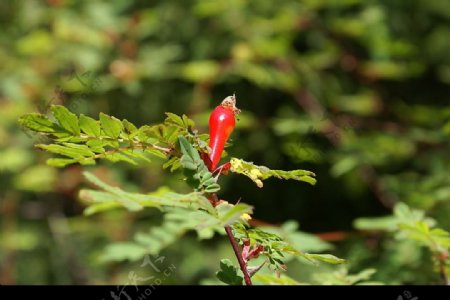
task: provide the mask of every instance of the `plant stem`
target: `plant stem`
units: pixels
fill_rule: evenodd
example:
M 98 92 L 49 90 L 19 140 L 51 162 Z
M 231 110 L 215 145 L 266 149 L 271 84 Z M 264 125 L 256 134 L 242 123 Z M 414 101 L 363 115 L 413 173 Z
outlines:
M 250 277 L 248 273 L 246 264 L 244 261 L 238 245 L 235 239 L 230 226 L 226 224 L 225 229 L 225 230 L 229 239 L 235 254 L 239 263 L 240 268 L 244 276 L 244 280 L 246 284 L 246 285 L 251 286 L 252 282 Z
M 443 281 L 444 281 L 444 285 L 450 285 L 449 279 L 448 278 L 445 264 L 445 260 L 443 260 L 440 258 L 438 258 L 439 270 L 439 272 Z
M 246 285 L 250 286 L 253 285 L 249 274 L 247 268 L 247 266 L 242 256 L 238 243 L 237 243 L 232 231 L 231 226 L 227 225 L 224 227 L 237 259 L 241 270 L 244 276 L 244 280 L 246 284 Z M 209 193 L 211 194 L 207 194 L 207 197 L 213 206 L 214 208 L 218 205 L 220 201 L 216 193 Z

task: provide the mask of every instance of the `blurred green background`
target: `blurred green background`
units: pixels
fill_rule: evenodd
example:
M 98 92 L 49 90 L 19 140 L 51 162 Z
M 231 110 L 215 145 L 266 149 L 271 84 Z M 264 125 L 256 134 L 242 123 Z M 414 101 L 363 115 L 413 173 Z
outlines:
M 242 111 L 228 154 L 275 169 L 307 169 L 317 173 L 318 183 L 314 186 L 296 182 L 267 181 L 262 191 L 242 176 L 222 177 L 222 198 L 235 202 L 239 199 L 255 207 L 255 223 L 278 226 L 289 220 L 297 222 L 301 231 L 312 235 L 295 237 L 312 252 L 325 250 L 348 260 L 346 267 L 312 266 L 290 260 L 287 274 L 300 282 L 339 283 L 339 274 L 377 269 L 370 279 L 387 284 L 433 284 L 441 282 L 428 250 L 383 231 L 357 230 L 357 218 L 391 215 L 394 204 L 400 202 L 424 211 L 443 229 L 450 229 L 450 105 L 450 2 L 446 0 L 368 0 L 310 0 L 246 1 L 242 0 L 180 1 L 21 0 L 0 2 L 0 284 L 126 284 L 136 273 L 142 280 L 156 274 L 154 270 L 140 267 L 141 262 L 106 262 L 101 259 L 107 245 L 132 239 L 133 235 L 161 222 L 159 212 L 132 213 L 121 210 L 85 217 L 76 192 L 85 184 L 80 165 L 57 169 L 44 165 L 50 155 L 32 147 L 43 139 L 22 130 L 17 122 L 18 116 L 30 112 L 46 112 L 50 104 L 62 104 L 74 112 L 97 117 L 100 112 L 127 119 L 139 126 L 163 121 L 165 112 L 184 113 L 195 120 L 199 130 L 206 133 L 209 113 L 226 96 L 236 93 L 239 107 Z M 223 236 L 201 242 L 192 233 L 163 250 L 165 268 L 176 267 L 164 280 L 163 284 L 189 284 L 212 283 L 221 258 L 228 257 L 234 261 L 232 250 Z M 158 163 L 137 167 L 102 162 L 90 170 L 103 179 L 130 191 L 150 192 L 162 185 L 183 188 L 181 178 L 161 169 Z

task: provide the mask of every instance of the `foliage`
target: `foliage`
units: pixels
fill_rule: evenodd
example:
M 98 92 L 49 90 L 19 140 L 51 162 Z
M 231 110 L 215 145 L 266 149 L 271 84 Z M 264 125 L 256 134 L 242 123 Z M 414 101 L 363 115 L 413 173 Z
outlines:
M 348 274 L 348 270 L 344 268 L 343 269 L 330 273 L 320 273 L 316 274 L 314 279 L 318 284 L 329 285 L 352 285 L 371 284 L 371 285 L 375 284 L 379 284 L 379 283 L 367 281 L 376 271 L 375 269 L 367 269 L 362 271 L 357 274 Z
M 217 272 L 217 276 L 219 280 L 227 284 L 232 285 L 242 285 L 243 281 L 243 277 L 238 274 L 238 269 L 234 266 L 230 260 L 226 259 L 220 261 L 220 271 Z
M 447 274 L 450 267 L 449 250 L 450 252 L 450 233 L 443 229 L 435 227 L 435 220 L 425 217 L 423 211 L 417 210 L 412 210 L 406 205 L 400 202 L 394 209 L 394 215 L 389 217 L 366 219 L 359 219 L 355 220 L 355 227 L 364 230 L 383 230 L 394 233 L 398 240 L 404 240 L 413 241 L 420 246 L 428 248 L 434 258 L 436 269 L 441 275 L 446 282 L 448 282 Z
M 230 172 L 231 171 L 235 173 L 242 174 L 248 177 L 255 182 L 258 187 L 263 187 L 262 181 L 271 177 L 275 177 L 281 179 L 292 179 L 300 181 L 304 181 L 314 185 L 317 181 L 312 177 L 316 175 L 312 172 L 303 170 L 288 171 L 278 170 L 271 170 L 266 167 L 262 166 L 257 166 L 252 163 L 246 162 L 242 160 L 235 158 L 231 158 L 230 162 L 231 166 Z
M 237 240 L 244 246 L 245 241 L 248 241 L 250 246 L 261 245 L 263 249 L 260 254 L 267 257 L 267 260 L 270 267 L 277 271 L 285 269 L 283 261 L 284 257 L 289 254 L 302 257 L 313 263 L 320 261 L 326 262 L 332 264 L 341 264 L 345 261 L 329 254 L 312 254 L 304 253 L 296 249 L 277 235 L 272 233 L 269 233 L 257 228 L 247 228 L 243 225 L 239 223 L 233 226 L 235 231 Z
M 253 207 L 243 203 L 234 205 L 222 200 L 215 204 L 208 196 L 221 189 L 217 181 L 220 173 L 214 177 L 205 164 L 200 155 L 205 149 L 193 128 L 194 122 L 185 116 L 181 117 L 169 112 L 164 123 L 152 126 L 145 125 L 139 129 L 127 120 L 121 121 L 113 117 L 100 113 L 99 122 L 84 116 L 78 117 L 63 106 L 50 106 L 55 121 L 36 113 L 24 115 L 19 121 L 27 129 L 50 136 L 56 143 L 47 145 L 39 144 L 39 148 L 71 158 L 55 163 L 56 158 L 47 160 L 48 165 L 61 167 L 77 162 L 83 165 L 94 164 L 96 159 L 105 158 L 114 162 L 121 161 L 137 164 L 134 160 L 142 158 L 147 149 L 172 162 L 172 170 L 182 168 L 188 184 L 194 188 L 194 192 L 187 194 L 179 194 L 168 189 L 160 189 L 151 194 L 128 193 L 117 187 L 111 186 L 89 173 L 85 173 L 85 177 L 104 191 L 90 190 L 80 190 L 80 197 L 88 206 L 84 213 L 88 215 L 121 207 L 133 212 L 141 210 L 145 207 L 159 208 L 167 216 L 160 227 L 152 228 L 148 234 L 137 234 L 135 241 L 115 244 L 108 248 L 102 260 L 138 260 L 148 254 L 159 254 L 162 249 L 172 243 L 189 230 L 196 230 L 200 238 L 210 238 L 224 226 L 232 225 L 237 242 L 243 246 L 242 255 L 245 262 L 262 255 L 266 256 L 269 267 L 279 273 L 286 268 L 282 260 L 285 254 L 298 255 L 312 262 L 321 261 L 333 264 L 339 264 L 345 261 L 329 254 L 309 254 L 298 251 L 275 234 L 252 228 L 247 228 L 245 224 Z M 261 180 L 273 176 L 283 179 L 294 179 L 315 184 L 312 172 L 301 170 L 286 171 L 274 170 L 232 158 L 230 171 L 248 176 L 262 188 Z M 217 274 L 218 278 L 227 284 L 239 284 L 238 276 L 229 261 L 221 261 L 221 270 Z M 253 276 L 262 266 L 251 269 L 248 265 L 248 272 Z M 136 154 L 135 147 L 144 151 Z M 194 140 L 195 146 L 187 138 Z
M 445 248 L 432 246 L 428 238 L 435 228 L 449 231 L 450 196 L 449 153 L 450 114 L 448 107 L 450 72 L 448 28 L 450 12 L 448 1 L 440 0 L 359 1 L 305 1 L 283 0 L 264 3 L 248 1 L 111 1 L 21 0 L 0 3 L 0 62 L 0 258 L 3 262 L 0 274 L 1 284 L 125 284 L 136 262 L 107 265 L 99 263 L 111 245 L 135 241 L 138 235 L 159 228 L 172 210 L 181 212 L 186 208 L 144 209 L 131 212 L 118 209 L 104 211 L 86 218 L 81 215 L 86 205 L 77 201 L 79 189 L 86 189 L 83 173 L 85 169 L 106 183 L 133 195 L 141 192 L 188 195 L 192 192 L 178 171 L 181 152 L 165 161 L 166 170 L 160 168 L 167 156 L 164 151 L 136 149 L 111 158 L 122 161 L 111 168 L 109 159 L 82 141 L 55 141 L 51 132 L 39 135 L 20 126 L 16 120 L 25 114 L 38 112 L 46 117 L 35 119 L 36 125 L 65 134 L 78 131 L 70 116 L 59 123 L 50 105 L 64 106 L 77 117 L 80 134 L 97 135 L 102 122 L 111 123 L 100 112 L 116 117 L 122 124 L 120 147 L 129 147 L 125 119 L 150 136 L 170 135 L 149 124 L 165 123 L 164 113 L 170 111 L 179 115 L 163 127 L 188 128 L 183 113 L 194 121 L 199 132 L 182 133 L 194 148 L 208 152 L 205 134 L 209 112 L 226 95 L 236 92 L 239 106 L 243 111 L 233 136 L 231 156 L 280 170 L 307 169 L 315 172 L 318 182 L 314 187 L 289 181 L 266 180 L 263 192 L 240 176 L 220 177 L 220 194 L 234 203 L 241 199 L 256 209 L 249 223 L 277 235 L 300 251 L 318 253 L 330 251 L 349 262 L 345 272 L 322 263 L 317 267 L 302 263 L 297 256 L 289 255 L 284 260 L 289 269 L 278 278 L 263 268 L 251 278 L 258 284 L 338 283 L 328 279 L 315 280 L 317 274 L 334 274 L 339 277 L 352 276 L 368 269 L 378 270 L 367 280 L 389 284 L 442 284 L 442 261 L 434 250 L 444 253 Z M 222 258 L 235 259 L 225 238 L 215 238 L 198 244 L 197 235 L 188 233 L 161 251 L 178 268 L 163 283 L 197 284 L 213 277 Z M 404 203 L 413 211 L 423 211 L 425 226 L 411 220 L 401 229 L 393 212 L 398 203 Z M 50 140 L 54 151 L 70 152 L 76 158 L 36 150 L 34 144 L 48 145 Z M 58 170 L 45 164 L 49 158 L 61 162 L 75 161 Z M 161 147 L 179 147 L 177 136 L 169 144 L 161 143 Z M 441 244 L 445 236 L 436 231 L 432 238 Z M 117 149 L 116 144 L 100 145 L 106 152 Z M 121 196 L 114 195 L 110 205 L 120 206 Z M 143 276 L 162 276 L 150 268 Z M 76 161 L 95 163 L 81 168 Z M 121 126 L 111 117 L 112 128 Z M 98 157 L 94 161 L 85 146 Z M 114 129 L 105 135 L 116 135 Z
M 203 142 L 194 133 L 190 133 L 194 124 L 192 120 L 188 119 L 185 115 L 182 117 L 169 113 L 164 123 L 159 125 L 137 127 L 125 119 L 121 121 L 116 118 L 100 112 L 98 121 L 83 115 L 78 117 L 63 106 L 53 104 L 50 109 L 55 120 L 54 122 L 44 115 L 34 113 L 25 115 L 19 119 L 20 124 L 27 129 L 46 134 L 55 140 L 55 144 L 46 145 L 40 144 L 36 147 L 67 157 L 47 160 L 47 163 L 52 166 L 61 167 L 75 163 L 86 165 L 95 164 L 96 159 L 106 159 L 114 162 L 123 161 L 136 165 L 142 160 L 149 161 L 148 155 L 165 159 L 175 148 L 178 136 L 185 132 L 200 148 L 205 147 Z M 171 166 L 172 170 L 176 169 L 179 163 L 171 160 L 167 166 Z
M 212 173 L 210 172 L 201 158 L 197 150 L 182 136 L 179 137 L 179 142 L 182 155 L 179 163 L 183 166 L 186 175 L 188 179 L 188 183 L 192 185 L 197 189 L 208 193 L 212 193 L 216 192 L 220 190 L 220 186 L 216 182 L 216 178 L 214 178 Z

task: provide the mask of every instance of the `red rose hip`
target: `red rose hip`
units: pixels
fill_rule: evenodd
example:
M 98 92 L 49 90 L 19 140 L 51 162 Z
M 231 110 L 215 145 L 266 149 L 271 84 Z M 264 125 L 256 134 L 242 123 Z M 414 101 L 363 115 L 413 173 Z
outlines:
M 236 106 L 236 100 L 234 94 L 233 96 L 229 96 L 223 100 L 221 104 L 216 107 L 213 111 L 210 116 L 209 123 L 210 139 L 209 146 L 212 149 L 209 155 L 210 161 L 207 165 L 210 171 L 216 170 L 215 169 L 220 160 L 226 142 L 234 129 L 236 121 L 235 118 L 240 111 Z

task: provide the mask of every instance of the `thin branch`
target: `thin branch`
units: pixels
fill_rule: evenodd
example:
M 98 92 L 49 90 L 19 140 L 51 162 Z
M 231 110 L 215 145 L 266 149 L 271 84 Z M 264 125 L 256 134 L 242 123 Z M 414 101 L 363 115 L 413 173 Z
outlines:
M 383 206 L 389 209 L 393 209 L 396 203 L 396 199 L 386 192 L 381 183 L 378 179 L 378 177 L 374 169 L 371 165 L 365 165 L 362 169 L 363 177 L 367 182 L 369 187 Z
M 235 239 L 231 228 L 229 225 L 227 225 L 224 227 L 227 234 L 229 240 L 232 246 L 234 252 L 239 264 L 241 270 L 244 276 L 244 280 L 247 286 L 248 285 L 252 285 L 252 282 L 249 274 L 247 269 L 247 265 L 244 260 L 238 244 Z M 216 193 L 211 193 L 206 195 L 208 199 L 214 207 L 220 203 L 220 201 Z
M 445 260 L 443 260 L 440 256 L 438 259 L 439 268 L 439 272 L 441 277 L 444 282 L 444 285 L 450 285 L 450 282 L 448 277 L 446 268 L 445 264 Z
M 246 285 L 251 286 L 252 282 L 249 274 L 247 268 L 246 264 L 244 261 L 242 256 L 238 245 L 235 239 L 230 226 L 226 224 L 225 229 L 225 230 L 229 239 L 235 254 L 239 263 L 240 268 L 244 276 L 244 280 L 246 284 Z
M 306 90 L 307 89 L 303 89 L 294 93 L 293 94 L 294 98 L 299 106 L 300 106 L 310 115 L 314 117 L 319 117 L 324 115 L 325 111 L 323 107 L 321 105 L 315 98 L 310 91 Z
M 448 253 L 439 251 L 439 246 L 435 240 L 429 235 L 426 235 L 427 240 L 430 241 L 431 245 L 431 251 L 438 264 L 438 271 L 445 285 L 450 285 L 450 284 L 448 277 L 446 267 L 446 261 L 448 257 Z

